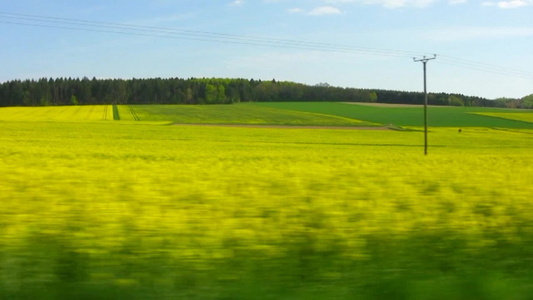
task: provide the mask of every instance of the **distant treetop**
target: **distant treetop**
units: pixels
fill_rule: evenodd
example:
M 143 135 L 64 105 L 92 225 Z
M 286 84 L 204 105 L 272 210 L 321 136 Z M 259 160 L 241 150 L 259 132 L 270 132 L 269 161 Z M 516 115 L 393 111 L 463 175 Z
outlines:
M 414 92 L 334 87 L 327 83 L 322 82 L 312 86 L 294 82 L 270 80 L 266 81 L 257 80 L 220 78 L 194 78 L 184 79 L 180 78 L 118 79 L 101 79 L 82 77 L 84 78 L 43 78 L 36 80 L 14 80 L 0 84 L 0 106 L 80 105 L 91 104 L 228 104 L 242 102 L 280 102 L 311 101 L 366 102 L 410 104 L 423 104 L 424 93 Z M 508 99 L 489 100 L 484 98 L 456 94 L 434 93 L 429 95 L 429 105 L 446 105 L 533 108 L 533 94 L 520 100 Z

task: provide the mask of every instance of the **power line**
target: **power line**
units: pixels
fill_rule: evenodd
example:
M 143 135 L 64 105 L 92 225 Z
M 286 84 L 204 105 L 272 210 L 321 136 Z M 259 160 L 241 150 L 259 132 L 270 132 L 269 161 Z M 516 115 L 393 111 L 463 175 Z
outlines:
M 400 50 L 349 46 L 336 44 L 295 40 L 220 33 L 212 32 L 148 26 L 67 18 L 13 13 L 0 12 L 0 24 L 6 24 L 44 28 L 49 28 L 90 32 L 140 36 L 208 42 L 271 47 L 342 53 L 407 58 L 415 56 L 421 57 L 428 54 L 424 53 Z M 505 67 L 439 54 L 439 63 L 455 67 L 489 73 L 532 79 L 533 73 L 527 71 Z
M 533 72 L 526 71 L 517 69 L 499 66 L 470 60 L 462 59 L 446 55 L 439 55 L 440 59 L 439 62 L 448 65 L 479 71 L 497 74 L 513 76 L 525 78 L 533 78 Z
M 410 57 L 414 55 L 421 55 L 424 53 L 397 50 L 357 47 L 324 43 L 310 42 L 295 40 L 258 37 L 201 31 L 186 30 L 158 27 L 144 26 L 115 23 L 52 17 L 32 15 L 18 14 L 0 12 L 0 18 L 9 19 L 5 21 L 0 20 L 0 23 L 27 26 L 85 31 L 147 36 L 200 41 L 251 45 L 301 49 L 331 52 L 336 52 L 401 57 Z
M 410 57 L 410 55 L 386 50 L 375 50 L 363 48 L 353 48 L 342 46 L 335 46 L 335 45 L 318 47 L 319 46 L 308 45 L 303 42 L 301 44 L 293 43 L 289 43 L 271 42 L 271 40 L 258 41 L 236 40 L 231 40 L 220 38 L 196 36 L 177 36 L 173 34 L 165 34 L 164 32 L 154 33 L 147 33 L 123 30 L 119 28 L 109 29 L 87 28 L 78 27 L 27 23 L 11 21 L 0 21 L 0 24 L 7 24 L 45 28 L 63 29 L 90 32 L 105 33 L 151 37 L 155 37 L 171 39 L 189 40 L 207 42 L 229 43 L 234 44 L 260 46 L 264 46 L 282 48 L 287 48 L 319 51 L 328 52 L 359 54 L 373 55 L 395 57 Z

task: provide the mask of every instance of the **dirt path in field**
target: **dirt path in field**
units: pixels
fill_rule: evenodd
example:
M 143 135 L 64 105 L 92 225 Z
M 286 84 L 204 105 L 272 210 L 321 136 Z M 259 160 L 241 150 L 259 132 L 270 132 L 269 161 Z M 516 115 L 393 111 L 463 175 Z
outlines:
M 249 128 L 262 128 L 285 129 L 330 129 L 353 130 L 394 130 L 390 128 L 385 126 L 376 127 L 378 126 L 311 126 L 293 125 L 295 126 L 287 125 L 262 125 L 240 124 L 172 124 L 178 126 L 190 126 L 213 127 L 226 127 Z

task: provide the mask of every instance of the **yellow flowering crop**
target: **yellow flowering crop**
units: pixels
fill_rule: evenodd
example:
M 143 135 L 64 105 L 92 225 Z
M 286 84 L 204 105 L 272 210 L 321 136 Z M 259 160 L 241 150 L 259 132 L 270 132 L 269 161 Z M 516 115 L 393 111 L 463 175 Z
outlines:
M 474 113 L 476 114 L 494 117 L 521 121 L 528 122 L 533 122 L 533 114 L 529 112 L 511 112 L 513 113 L 507 112 L 485 112 L 481 113 Z
M 213 299 L 239 294 L 244 298 L 295 298 L 307 296 L 344 298 L 383 299 L 405 294 L 418 299 L 433 299 L 422 291 L 446 284 L 457 289 L 454 279 L 489 274 L 506 278 L 508 286 L 527 288 L 520 283 L 530 279 L 533 212 L 531 176 L 533 172 L 532 132 L 526 130 L 509 132 L 482 128 L 465 129 L 459 134 L 456 129 L 431 129 L 429 156 L 423 156 L 423 134 L 419 131 L 376 131 L 317 129 L 238 128 L 187 126 L 162 126 L 114 122 L 27 122 L 3 121 L 0 140 L 0 294 L 11 298 L 32 290 L 39 295 L 69 291 L 70 295 L 99 297 L 103 293 L 132 293 L 142 298 L 174 299 L 179 297 Z M 450 297 L 462 297 L 460 290 Z
M 86 105 L 82 106 L 60 106 L 38 107 L 4 107 L 0 109 L 0 121 L 69 121 L 67 122 L 85 121 L 113 120 L 113 113 L 111 105 Z

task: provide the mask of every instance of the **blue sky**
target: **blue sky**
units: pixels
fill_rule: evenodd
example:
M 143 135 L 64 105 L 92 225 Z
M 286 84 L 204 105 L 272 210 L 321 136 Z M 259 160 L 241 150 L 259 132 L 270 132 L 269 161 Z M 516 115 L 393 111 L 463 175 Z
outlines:
M 284 80 L 313 84 L 326 82 L 334 86 L 418 91 L 423 89 L 422 64 L 413 62 L 412 56 L 438 54 L 437 59 L 428 62 L 428 91 L 433 92 L 459 93 L 490 98 L 505 97 L 523 97 L 533 92 L 533 0 L 271 0 L 154 0 L 78 1 L 0 0 L 0 81 L 49 77 L 146 78 L 151 77 L 223 77 L 271 80 Z M 163 28 L 187 31 L 185 35 L 169 35 Z M 289 47 L 280 40 L 299 41 L 299 47 Z M 117 34 L 119 24 L 133 26 Z M 81 30 L 75 20 L 89 21 Z M 227 36 L 247 42 L 228 43 Z M 341 45 L 349 51 L 331 51 Z M 257 45 L 275 41 L 276 46 Z M 93 22 L 107 22 L 105 28 Z M 329 44 L 325 48 L 312 43 Z M 36 21 L 35 16 L 47 17 Z

